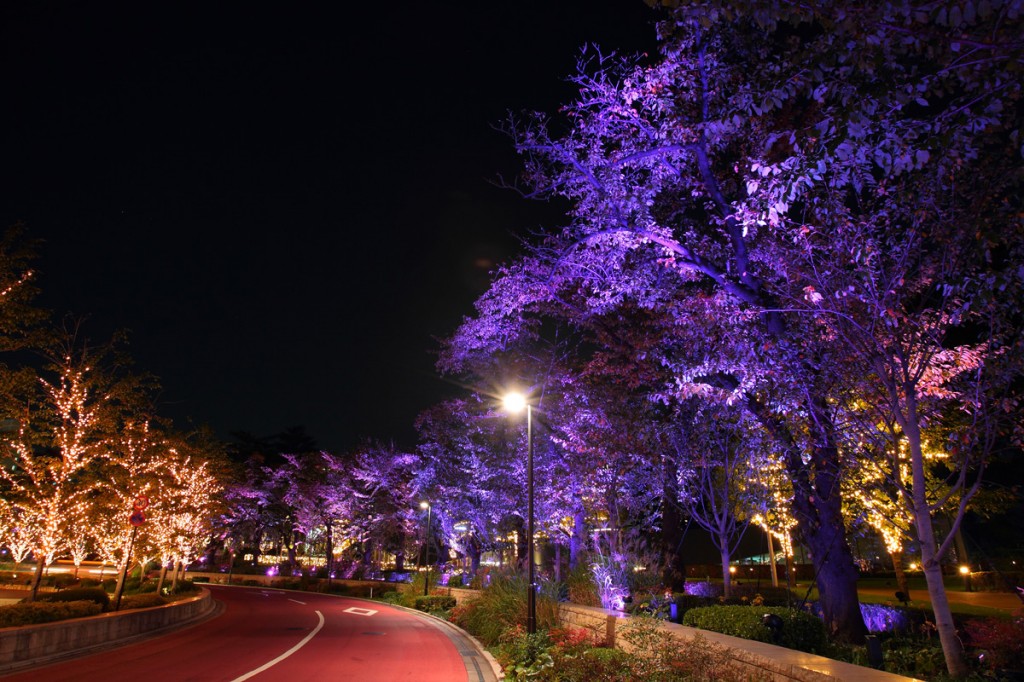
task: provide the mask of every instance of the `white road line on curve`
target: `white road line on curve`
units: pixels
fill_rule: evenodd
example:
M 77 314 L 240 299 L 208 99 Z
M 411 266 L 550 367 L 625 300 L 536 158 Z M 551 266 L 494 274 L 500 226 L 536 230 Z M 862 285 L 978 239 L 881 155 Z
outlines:
M 261 666 L 231 681 L 233 682 L 241 682 L 257 675 L 284 660 L 303 647 L 309 641 L 321 630 L 325 623 L 324 615 L 318 609 L 314 612 L 318 615 L 319 621 L 318 625 L 305 637 L 293 647 L 276 658 Z
M 301 601 L 289 598 L 289 601 L 291 601 L 298 604 L 304 605 L 307 603 Z

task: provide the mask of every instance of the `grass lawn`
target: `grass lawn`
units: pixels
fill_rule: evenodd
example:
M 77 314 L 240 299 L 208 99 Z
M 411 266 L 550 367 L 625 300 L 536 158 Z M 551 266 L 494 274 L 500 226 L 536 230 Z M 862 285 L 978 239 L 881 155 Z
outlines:
M 899 605 L 895 598 L 896 582 L 894 577 L 878 576 L 863 576 L 858 581 L 858 587 L 862 588 L 859 593 L 861 603 L 888 604 Z M 1010 617 L 1006 610 L 949 600 L 950 608 L 954 614 L 969 616 L 985 616 Z M 910 575 L 908 581 L 912 599 L 910 605 L 917 608 L 932 609 L 924 577 L 920 575 Z M 955 576 L 947 576 L 945 581 L 947 592 L 964 592 L 964 584 L 962 578 Z M 798 583 L 794 591 L 801 599 L 807 594 L 808 585 Z M 815 588 L 810 590 L 809 601 L 816 601 L 819 597 L 818 590 Z

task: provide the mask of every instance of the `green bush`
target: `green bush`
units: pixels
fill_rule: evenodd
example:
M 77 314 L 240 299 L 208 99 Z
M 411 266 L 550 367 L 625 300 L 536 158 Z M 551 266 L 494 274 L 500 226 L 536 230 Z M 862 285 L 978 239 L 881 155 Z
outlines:
M 598 680 L 605 682 L 631 682 L 636 679 L 632 669 L 633 657 L 619 649 L 607 648 L 590 648 L 578 654 L 564 655 L 556 648 L 552 653 L 554 663 L 553 670 L 557 671 L 557 678 L 551 677 L 561 682 L 591 682 Z
M 786 647 L 811 653 L 824 652 L 827 646 L 827 637 L 824 623 L 814 615 L 800 611 L 779 607 L 749 606 L 713 606 L 693 608 L 687 611 L 682 620 L 684 625 L 758 641 L 777 644 Z M 773 631 L 764 625 L 762 619 L 767 614 L 773 614 L 782 618 L 783 624 L 777 640 Z
M 138 594 L 155 593 L 157 589 L 157 583 L 152 581 L 148 581 L 140 584 L 136 592 Z
M 463 574 L 453 574 L 449 576 L 447 584 L 448 587 L 455 588 L 459 588 L 463 586 L 464 579 Z
M 86 601 L 54 602 L 41 602 L 21 603 L 0 607 L 0 627 L 19 627 L 23 626 L 97 615 L 101 612 L 103 607 L 91 600 Z
M 453 597 L 445 595 L 434 595 L 424 596 L 420 595 L 415 598 L 414 603 L 414 608 L 421 611 L 440 611 L 454 608 L 457 600 Z
M 506 633 L 496 651 L 496 659 L 501 666 L 507 680 L 517 680 L 542 679 L 547 671 L 554 668 L 554 662 L 551 652 L 552 644 L 546 632 L 542 630 L 531 634 L 524 632 L 521 627 Z
M 404 594 L 397 591 L 390 591 L 379 594 L 378 598 L 383 602 L 392 604 L 405 606 L 407 601 Z
M 200 589 L 192 580 L 180 580 L 170 592 L 171 594 L 178 595 L 196 592 Z
M 41 594 L 37 597 L 37 601 L 42 602 L 65 602 L 88 601 L 98 604 L 102 610 L 106 610 L 109 606 L 110 598 L 106 591 L 98 587 L 79 587 L 51 593 Z
M 168 604 L 167 600 L 155 593 L 138 594 L 123 596 L 120 605 L 120 610 L 147 608 Z
M 585 562 L 581 561 L 569 573 L 567 578 L 568 594 L 569 601 L 579 605 L 601 607 L 601 602 L 591 569 Z
M 58 591 L 79 583 L 78 579 L 69 573 L 61 573 L 50 576 L 44 577 L 41 582 L 41 584 L 55 587 Z
M 511 631 L 526 622 L 528 582 L 524 576 L 512 575 L 494 575 L 489 586 L 481 592 L 478 598 L 455 609 L 451 620 L 478 638 L 488 647 L 498 643 L 504 633 Z M 536 598 L 537 628 L 544 629 L 555 627 L 558 619 L 558 603 L 550 597 L 545 589 Z

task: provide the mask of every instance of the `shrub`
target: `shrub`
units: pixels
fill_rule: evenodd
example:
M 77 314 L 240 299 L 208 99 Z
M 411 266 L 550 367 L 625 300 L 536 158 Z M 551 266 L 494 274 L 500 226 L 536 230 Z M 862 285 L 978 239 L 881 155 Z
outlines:
M 169 593 L 179 595 L 198 591 L 200 588 L 191 580 L 180 580 Z
M 733 669 L 731 655 L 723 648 L 698 635 L 686 640 L 677 639 L 661 626 L 662 619 L 648 614 L 631 617 L 623 631 L 623 639 L 630 645 L 632 655 L 631 676 L 611 679 L 633 679 L 674 681 L 693 680 L 724 682 L 748 682 L 753 679 L 747 671 Z
M 633 657 L 619 649 L 607 648 L 591 648 L 575 654 L 568 655 L 556 648 L 551 653 L 554 663 L 552 670 L 557 671 L 557 677 L 542 677 L 538 679 L 556 679 L 560 682 L 591 682 L 598 680 L 605 682 L 631 682 L 637 679 L 633 669 Z
M 479 639 L 487 646 L 492 646 L 498 643 L 504 633 L 515 629 L 526 621 L 528 584 L 524 577 L 517 575 L 496 575 L 492 578 L 490 586 L 480 592 L 480 596 L 471 603 L 471 608 L 460 610 L 457 623 Z M 542 591 L 536 598 L 538 629 L 547 629 L 557 624 L 558 604 Z
M 125 596 L 121 599 L 120 610 L 147 608 L 165 605 L 168 601 L 156 593 L 144 593 Z
M 713 606 L 688 609 L 681 622 L 689 626 L 753 640 L 765 642 L 811 653 L 824 652 L 827 646 L 827 637 L 824 624 L 820 619 L 811 614 L 781 607 Z M 782 619 L 783 625 L 777 634 L 762 622 L 766 614 L 776 615 Z
M 936 642 L 918 638 L 906 639 L 899 637 L 882 642 L 883 654 L 883 667 L 886 671 L 906 676 L 930 679 L 946 671 L 946 666 L 943 652 Z
M 106 591 L 99 587 L 83 588 L 71 588 L 60 592 L 48 593 L 37 597 L 37 601 L 44 602 L 64 602 L 89 601 L 98 604 L 102 610 L 106 610 L 109 606 L 110 598 Z
M 525 633 L 520 625 L 503 636 L 500 646 L 497 648 L 496 659 L 502 667 L 506 678 L 510 680 L 538 679 L 549 669 L 554 668 L 554 661 L 550 651 L 552 645 L 545 631 L 541 630 L 531 634 Z
M 406 602 L 405 595 L 397 591 L 387 591 L 378 596 L 382 602 L 398 605 L 407 605 Z
M 71 574 L 67 573 L 62 573 L 46 577 L 43 579 L 42 584 L 53 586 L 58 590 L 69 588 L 70 586 L 78 584 L 78 579 Z
M 675 593 L 673 596 L 677 609 L 677 617 L 676 622 L 681 622 L 685 614 L 690 610 L 696 608 L 718 605 L 718 599 L 713 597 L 707 597 L 694 595 L 683 593 Z
M 968 620 L 965 625 L 969 645 L 979 651 L 979 659 L 983 665 L 994 670 L 1012 668 L 1017 669 L 1024 668 L 1024 614 L 1012 619 L 996 618 Z
M 0 607 L 0 627 L 18 627 L 35 624 L 52 622 L 69 619 L 97 615 L 102 611 L 102 606 L 91 600 L 64 602 L 41 602 L 21 603 Z
M 435 595 L 423 596 L 421 595 L 414 598 L 414 608 L 421 611 L 441 611 L 453 608 L 456 604 L 456 598 L 445 595 Z
M 567 580 L 569 601 L 584 606 L 601 606 L 601 601 L 592 571 L 586 563 L 582 561 L 570 571 Z

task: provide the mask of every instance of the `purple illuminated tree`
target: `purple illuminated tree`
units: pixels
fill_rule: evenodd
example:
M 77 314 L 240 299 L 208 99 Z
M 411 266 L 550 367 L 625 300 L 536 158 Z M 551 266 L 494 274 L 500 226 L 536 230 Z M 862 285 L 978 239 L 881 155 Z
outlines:
M 732 555 L 742 539 L 755 511 L 746 481 L 753 477 L 755 468 L 762 458 L 752 451 L 757 446 L 758 438 L 747 435 L 743 430 L 758 427 L 744 424 L 744 417 L 738 410 L 712 405 L 683 412 L 677 429 L 672 432 L 669 439 L 677 458 L 680 483 L 680 499 L 690 518 L 707 532 L 719 551 L 725 597 L 731 596 L 731 581 L 730 564 Z
M 526 161 L 526 188 L 535 197 L 561 196 L 571 203 L 570 224 L 539 242 L 528 256 L 504 268 L 450 343 L 464 357 L 498 353 L 533 339 L 554 319 L 585 330 L 591 320 L 638 308 L 675 323 L 647 330 L 662 343 L 637 355 L 672 372 L 660 392 L 667 402 L 693 397 L 739 404 L 759 424 L 788 469 L 798 536 L 812 553 L 827 627 L 837 636 L 859 642 L 865 633 L 856 593 L 857 573 L 845 534 L 840 484 L 861 454 L 850 446 L 858 400 L 887 397 L 901 432 L 913 441 L 923 413 L 916 393 L 952 356 L 940 328 L 976 337 L 971 344 L 993 360 L 1013 317 L 993 314 L 965 327 L 957 310 L 997 311 L 997 288 L 1020 289 L 1015 269 L 1020 257 L 1020 80 L 1013 75 L 1021 64 L 1020 17 L 1008 4 L 992 3 L 966 12 L 956 3 L 905 4 L 840 2 L 795 6 L 725 0 L 675 8 L 661 25 L 662 56 L 648 66 L 591 52 L 575 81 L 581 93 L 556 126 L 542 114 L 511 122 L 510 131 Z M 940 606 L 936 614 L 949 670 L 962 672 L 954 633 Z M 964 271 L 962 245 L 973 234 L 985 247 Z M 890 295 L 915 292 L 906 306 L 867 305 Z M 932 267 L 901 257 L 923 252 L 941 253 Z M 919 499 L 919 525 L 930 517 Z M 938 568 L 941 546 L 929 560 Z M 867 371 L 879 381 L 865 385 Z M 924 495 L 923 480 L 912 491 Z
M 307 547 L 316 544 L 321 536 L 323 539 L 326 572 L 329 577 L 332 573 L 334 549 L 337 531 L 345 519 L 353 518 L 358 512 L 349 493 L 349 485 L 344 459 L 325 451 L 320 451 L 299 455 L 285 454 L 283 465 L 274 470 L 274 476 L 285 485 L 284 502 L 294 510 L 292 515 L 298 531 L 306 538 Z
M 420 503 L 414 485 L 414 478 L 417 458 L 414 454 L 400 451 L 394 445 L 368 440 L 356 449 L 349 465 L 349 489 L 346 493 L 352 497 L 353 507 L 359 513 L 349 520 L 347 533 L 364 546 L 364 556 L 369 556 L 375 547 L 392 554 L 396 557 L 396 570 L 402 571 L 411 540 L 415 537 L 415 522 Z

